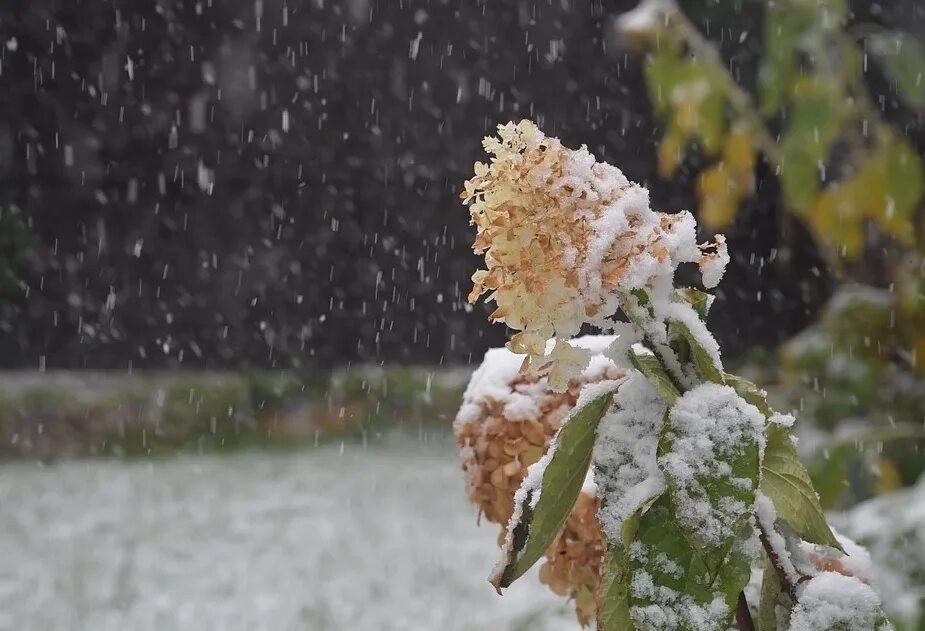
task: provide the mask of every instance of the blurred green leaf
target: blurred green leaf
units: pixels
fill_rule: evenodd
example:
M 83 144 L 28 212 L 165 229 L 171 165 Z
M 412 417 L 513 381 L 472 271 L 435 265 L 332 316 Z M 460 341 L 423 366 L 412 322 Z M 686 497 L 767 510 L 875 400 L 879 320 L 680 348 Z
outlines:
M 903 138 L 895 138 L 885 150 L 884 163 L 888 194 L 894 204 L 893 212 L 900 217 L 908 218 L 914 213 L 923 194 L 923 164 L 921 158 L 907 140 Z
M 824 454 L 809 461 L 810 465 L 809 471 L 815 488 L 819 493 L 820 505 L 825 509 L 841 508 L 846 488 L 846 480 L 848 472 L 848 461 L 856 450 L 853 446 L 845 445 L 838 445 L 833 448 L 825 450 Z
M 791 209 L 798 212 L 807 209 L 819 191 L 818 162 L 818 152 L 811 148 L 812 138 L 812 133 L 801 130 L 789 130 L 781 143 L 782 166 L 780 176 L 784 200 Z
M 908 106 L 919 109 L 925 107 L 925 48 L 912 34 L 900 31 L 889 32 L 885 31 L 868 36 L 867 41 L 869 50 L 883 67 L 885 71 L 896 84 L 899 95 Z

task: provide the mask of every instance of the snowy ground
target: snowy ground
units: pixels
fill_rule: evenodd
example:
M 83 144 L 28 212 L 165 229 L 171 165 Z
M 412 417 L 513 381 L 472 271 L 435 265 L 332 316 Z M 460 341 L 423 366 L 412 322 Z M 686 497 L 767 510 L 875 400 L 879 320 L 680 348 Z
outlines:
M 496 554 L 494 525 L 476 526 L 474 509 L 466 503 L 455 456 L 449 446 L 404 442 L 384 447 L 335 447 L 290 454 L 258 453 L 126 463 L 114 460 L 75 461 L 47 467 L 19 464 L 0 466 L 0 629 L 107 630 L 366 630 L 569 629 L 577 627 L 565 601 L 556 598 L 530 576 L 498 598 L 485 580 Z

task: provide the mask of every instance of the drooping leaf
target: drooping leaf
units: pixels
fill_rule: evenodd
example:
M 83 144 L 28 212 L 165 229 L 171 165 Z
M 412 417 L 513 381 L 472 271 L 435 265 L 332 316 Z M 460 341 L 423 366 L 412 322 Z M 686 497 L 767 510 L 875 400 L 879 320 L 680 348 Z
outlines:
M 798 456 L 792 443 L 788 429 L 772 423 L 767 428 L 767 441 L 764 460 L 762 464 L 762 479 L 759 489 L 773 501 L 778 517 L 784 521 L 804 540 L 838 549 L 842 549 L 826 521 L 819 500 L 808 473 Z
M 726 383 L 734 389 L 745 400 L 756 407 L 768 418 L 774 413 L 767 402 L 765 392 L 752 382 L 739 376 L 729 373 L 724 374 Z
M 658 147 L 658 171 L 660 176 L 665 179 L 672 177 L 675 173 L 682 160 L 683 142 L 678 133 L 669 129 L 662 138 Z
M 901 31 L 889 32 L 885 31 L 870 35 L 867 39 L 868 49 L 883 67 L 885 71 L 895 83 L 900 97 L 908 106 L 918 109 L 925 108 L 925 46 L 912 35 Z
M 697 104 L 697 124 L 695 135 L 700 139 L 705 153 L 711 156 L 719 154 L 723 147 L 723 140 L 726 127 L 726 100 L 721 91 L 709 82 L 705 84 L 708 90 Z
M 634 367 L 645 375 L 669 405 L 673 405 L 680 395 L 679 391 L 657 357 L 649 351 L 634 347 L 629 350 L 628 355 L 629 360 Z
M 686 340 L 691 356 L 698 373 L 702 379 L 714 383 L 725 384 L 724 372 L 716 365 L 713 358 L 706 350 L 687 324 L 678 320 L 669 320 L 669 338 L 679 336 Z
M 711 229 L 716 230 L 724 229 L 733 223 L 742 196 L 742 192 L 737 182 L 722 161 L 700 172 L 697 179 L 697 193 L 699 201 L 699 208 L 698 217 L 702 224 Z
M 867 172 L 863 171 L 856 178 L 840 181 L 827 188 L 811 202 L 806 218 L 820 242 L 828 245 L 841 256 L 852 259 L 862 251 L 864 245 L 865 213 L 865 203 L 872 199 L 879 200 L 881 207 L 885 199 L 882 193 L 884 186 L 883 178 L 876 178 L 871 182 L 867 182 Z
M 660 48 L 647 56 L 644 66 L 644 70 L 651 103 L 656 116 L 665 117 L 670 110 L 672 90 L 683 80 L 685 71 L 685 60 L 672 48 Z
M 520 519 L 511 519 L 508 529 L 513 544 L 505 549 L 503 558 L 489 579 L 499 592 L 525 573 L 545 552 L 563 526 L 579 495 L 589 467 L 598 424 L 611 405 L 613 393 L 607 393 L 593 399 L 583 406 L 574 410 L 558 432 L 550 448 L 551 452 L 539 486 L 539 499 L 534 502 L 537 490 L 523 485 L 524 493 L 518 492 L 517 498 L 520 508 Z M 534 484 L 529 474 L 522 485 Z
M 724 140 L 723 153 L 723 161 L 729 170 L 732 177 L 743 191 L 750 191 L 752 187 L 754 172 L 757 162 L 757 154 L 750 135 L 742 129 L 737 129 L 730 132 Z
M 780 175 L 784 199 L 793 210 L 803 213 L 807 210 L 819 190 L 820 168 L 826 162 L 833 143 L 839 137 L 844 101 L 841 85 L 833 78 L 816 74 L 803 77 L 795 82 L 792 97 L 792 105 L 789 117 L 789 125 L 780 143 L 781 155 L 781 170 Z
M 818 12 L 811 2 L 804 3 L 768 3 L 764 21 L 764 51 L 759 76 L 759 88 L 762 112 L 768 117 L 777 113 L 785 103 L 795 75 L 799 41 L 806 32 L 812 30 L 818 22 Z
M 813 200 L 819 190 L 818 153 L 809 146 L 812 141 L 812 132 L 799 129 L 790 129 L 785 135 L 781 142 L 781 167 L 780 176 L 784 200 L 791 209 L 798 212 L 805 210 Z
M 702 291 L 692 288 L 678 288 L 675 293 L 682 300 L 690 305 L 697 313 L 701 320 L 706 321 L 712 301 L 712 296 Z
M 758 631 L 777 631 L 777 616 L 776 612 L 778 601 L 782 592 L 780 581 L 776 571 L 770 559 L 765 558 L 765 565 L 763 573 L 758 612 Z

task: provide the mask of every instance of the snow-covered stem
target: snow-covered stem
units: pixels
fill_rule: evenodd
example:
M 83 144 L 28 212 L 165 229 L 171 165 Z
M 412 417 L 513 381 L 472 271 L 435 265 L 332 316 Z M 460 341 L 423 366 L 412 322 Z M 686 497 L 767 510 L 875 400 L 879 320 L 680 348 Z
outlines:
M 756 518 L 756 522 L 758 527 L 760 541 L 774 569 L 780 583 L 781 589 L 786 592 L 793 602 L 797 602 L 796 586 L 789 578 L 782 561 L 773 547 L 770 542 L 770 536 L 764 524 L 761 519 Z

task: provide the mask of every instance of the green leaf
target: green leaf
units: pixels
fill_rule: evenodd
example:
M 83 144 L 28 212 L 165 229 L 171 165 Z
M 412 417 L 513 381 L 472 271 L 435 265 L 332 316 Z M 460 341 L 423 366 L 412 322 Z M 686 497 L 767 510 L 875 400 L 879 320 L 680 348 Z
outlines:
M 705 349 L 686 323 L 679 320 L 669 320 L 669 338 L 679 336 L 686 341 L 696 368 L 701 378 L 712 383 L 725 384 L 724 373 L 714 362 L 713 358 Z
M 787 429 L 772 423 L 767 428 L 767 442 L 762 470 L 760 490 L 772 500 L 779 518 L 785 521 L 803 540 L 843 550 L 826 521 L 817 495 L 807 471 L 799 459 Z
M 683 301 L 689 304 L 697 313 L 701 320 L 706 321 L 712 301 L 712 296 L 705 292 L 692 288 L 678 288 L 675 292 L 678 297 Z
M 656 116 L 663 117 L 667 115 L 670 110 L 671 94 L 673 90 L 684 77 L 686 63 L 673 48 L 660 48 L 648 56 L 645 62 L 644 71 L 650 99 Z
M 767 403 L 765 392 L 752 382 L 736 375 L 729 373 L 724 373 L 726 384 L 730 386 L 745 400 L 756 407 L 768 418 L 773 415 L 773 411 Z
M 925 185 L 923 181 L 923 164 L 921 158 L 907 140 L 900 138 L 895 138 L 884 150 L 884 164 L 887 186 L 887 192 L 894 205 L 892 212 L 902 219 L 910 218 L 915 211 L 922 196 Z
M 758 631 L 776 631 L 777 627 L 777 618 L 776 611 L 778 600 L 782 592 L 780 581 L 776 571 L 770 559 L 765 556 L 765 565 L 762 578 L 758 616 Z
M 848 468 L 849 462 L 860 460 L 860 451 L 856 445 L 848 443 L 826 448 L 824 454 L 817 454 L 810 461 L 809 472 L 815 489 L 817 490 L 820 498 L 820 505 L 825 509 L 837 509 L 843 507 L 843 499 L 848 486 Z
M 539 501 L 531 508 L 533 493 L 529 489 L 520 500 L 521 515 L 519 521 L 512 518 L 508 526 L 512 541 L 510 548 L 505 550 L 505 556 L 490 577 L 490 581 L 499 592 L 525 573 L 546 551 L 563 526 L 579 495 L 589 467 L 598 424 L 611 405 L 613 394 L 607 393 L 592 400 L 582 407 L 574 410 L 557 434 L 551 447 L 551 454 L 542 478 Z M 530 480 L 529 474 L 523 484 L 528 484 Z
M 631 609 L 651 607 L 660 614 L 673 613 L 679 617 L 678 630 L 690 630 L 693 626 L 691 604 L 706 607 L 719 597 L 726 605 L 726 615 L 714 625 L 716 629 L 727 629 L 734 612 L 739 593 L 748 582 L 750 575 L 749 560 L 739 552 L 739 544 L 747 538 L 748 524 L 744 525 L 735 541 L 725 549 L 705 554 L 690 544 L 685 531 L 681 528 L 667 495 L 663 495 L 641 518 L 635 541 L 630 558 L 630 570 L 633 576 L 643 573 L 651 581 L 653 589 L 648 593 L 644 590 L 630 594 Z M 646 614 L 644 610 L 636 610 L 637 616 Z M 677 594 L 669 599 L 663 598 L 667 594 Z
M 796 48 L 801 29 L 797 29 L 789 22 L 795 14 L 785 6 L 775 3 L 767 8 L 764 23 L 764 53 L 759 74 L 760 100 L 763 113 L 769 117 L 781 109 L 787 97 L 794 72 L 796 59 Z
M 778 2 L 768 5 L 764 22 L 764 53 L 759 74 L 759 88 L 762 111 L 764 115 L 771 116 L 777 113 L 784 105 L 790 92 L 793 81 L 796 75 L 798 54 L 800 50 L 800 45 L 807 33 L 819 30 L 821 2 Z
M 624 522 L 622 529 L 623 542 L 617 543 L 607 540 L 607 550 L 604 562 L 601 590 L 601 608 L 597 622 L 597 631 L 633 631 L 635 627 L 631 617 L 629 608 L 630 596 L 630 562 L 628 552 L 629 545 L 635 536 L 639 525 L 640 515 L 638 512 Z
M 839 135 L 844 99 L 843 91 L 835 78 L 816 75 L 800 78 L 794 85 L 791 110 L 789 117 L 790 123 L 781 141 L 781 180 L 783 196 L 787 204 L 796 211 L 806 211 L 819 191 L 820 165 L 826 162 L 832 145 Z
M 664 369 L 659 359 L 652 352 L 646 352 L 634 347 L 629 350 L 628 355 L 629 360 L 634 367 L 645 375 L 656 388 L 660 394 L 671 407 L 680 395 L 680 394 L 670 377 Z
M 925 107 L 925 48 L 913 35 L 900 31 L 889 32 L 885 31 L 871 35 L 867 38 L 868 49 L 882 66 L 887 74 L 896 84 L 899 95 L 908 106 L 917 109 Z
M 698 122 L 696 133 L 703 144 L 704 151 L 707 155 L 716 156 L 722 148 L 722 143 L 726 129 L 726 100 L 720 91 L 713 89 L 700 100 L 697 110 L 697 118 Z
M 819 190 L 818 151 L 813 150 L 810 145 L 813 141 L 811 131 L 796 129 L 789 129 L 781 141 L 781 167 L 780 176 L 783 196 L 786 204 L 796 211 L 805 211 L 816 196 Z

